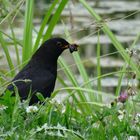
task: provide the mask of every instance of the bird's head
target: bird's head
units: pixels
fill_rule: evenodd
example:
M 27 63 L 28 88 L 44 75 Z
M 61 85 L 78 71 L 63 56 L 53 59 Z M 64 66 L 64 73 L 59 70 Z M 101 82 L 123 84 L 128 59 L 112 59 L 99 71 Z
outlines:
M 51 60 L 55 59 L 56 60 L 61 54 L 64 50 L 69 49 L 69 50 L 71 53 L 75 51 L 77 51 L 77 47 L 79 47 L 75 44 L 71 44 L 64 39 L 62 38 L 52 38 L 44 42 L 41 46 L 35 53 L 33 57 L 35 56 L 39 56 L 43 58 L 44 60 L 43 56 L 44 57 L 47 59 L 53 59 Z
M 55 51 L 59 54 L 60 53 L 61 54 L 65 49 L 69 49 L 71 53 L 75 51 L 77 51 L 77 49 L 78 45 L 74 44 L 71 44 L 64 39 L 62 38 L 51 38 L 53 39 L 49 39 L 47 42 L 51 45 L 50 46 L 54 51 L 55 53 Z
M 77 50 L 78 45 L 74 44 L 71 44 L 64 39 L 62 38 L 52 38 L 48 40 L 43 43 L 40 47 L 35 53 L 32 58 L 38 59 L 38 58 L 42 61 L 48 62 L 48 60 L 51 62 L 56 62 L 57 59 L 61 54 L 64 50 L 69 49 L 69 50 L 72 54 L 74 51 L 78 51 Z

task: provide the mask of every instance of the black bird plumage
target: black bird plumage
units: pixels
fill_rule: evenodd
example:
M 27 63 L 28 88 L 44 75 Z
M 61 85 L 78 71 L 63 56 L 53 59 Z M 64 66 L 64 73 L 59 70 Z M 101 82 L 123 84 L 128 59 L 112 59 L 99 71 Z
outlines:
M 75 46 L 73 50 L 73 47 L 74 45 L 69 44 L 67 41 L 61 38 L 52 38 L 43 43 L 39 49 L 35 52 L 31 59 L 28 63 L 15 77 L 12 81 L 12 82 L 7 88 L 7 90 L 12 91 L 14 95 L 15 86 L 17 87 L 19 95 L 20 95 L 21 99 L 22 100 L 27 99 L 27 98 L 30 92 L 31 94 L 31 96 L 30 105 L 38 102 L 38 99 L 36 95 L 34 95 L 38 92 L 43 93 L 41 94 L 45 97 L 43 98 L 50 97 L 52 92 L 53 92 L 57 75 L 57 60 L 58 58 L 65 49 L 69 48 L 70 50 L 70 52 L 76 51 L 77 50 Z M 28 81 L 26 83 L 26 80 L 30 80 Z

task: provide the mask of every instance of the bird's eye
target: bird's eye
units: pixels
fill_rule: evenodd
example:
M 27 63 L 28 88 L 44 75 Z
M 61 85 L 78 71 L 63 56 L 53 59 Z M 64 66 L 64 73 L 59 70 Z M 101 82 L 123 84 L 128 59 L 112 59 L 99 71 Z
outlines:
M 62 43 L 61 42 L 57 42 L 57 46 L 61 47 L 62 45 Z

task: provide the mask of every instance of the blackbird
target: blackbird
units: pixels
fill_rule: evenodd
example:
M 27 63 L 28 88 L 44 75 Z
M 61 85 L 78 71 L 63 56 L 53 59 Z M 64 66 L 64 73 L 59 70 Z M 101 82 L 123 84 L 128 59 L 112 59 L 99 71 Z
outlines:
M 31 94 L 30 105 L 31 105 L 38 102 L 39 101 L 36 95 L 37 92 L 42 93 L 42 95 L 45 97 L 43 98 L 50 97 L 52 92 L 53 92 L 57 75 L 57 60 L 58 58 L 65 49 L 69 48 L 69 49 L 71 53 L 75 51 L 77 51 L 77 45 L 75 44 L 69 44 L 65 39 L 61 38 L 51 38 L 43 43 L 40 47 L 33 55 L 28 63 L 14 78 L 11 83 L 7 88 L 7 90 L 11 91 L 14 96 L 15 94 L 15 88 L 16 86 L 18 91 L 20 98 L 21 96 L 21 100 L 25 100 L 28 98 L 29 94 Z

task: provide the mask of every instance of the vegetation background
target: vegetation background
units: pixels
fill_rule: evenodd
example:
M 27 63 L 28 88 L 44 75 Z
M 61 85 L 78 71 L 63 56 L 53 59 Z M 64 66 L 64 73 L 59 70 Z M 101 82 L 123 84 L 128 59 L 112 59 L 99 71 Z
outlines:
M 80 49 L 71 56 L 66 52 L 59 58 L 58 79 L 56 88 L 50 99 L 42 99 L 42 95 L 38 94 L 39 100 L 44 100 L 45 104 L 43 105 L 28 106 L 28 100 L 21 103 L 17 92 L 16 97 L 11 97 L 11 93 L 7 92 L 0 99 L 0 139 L 24 139 L 28 140 L 35 139 L 69 139 L 105 140 L 140 139 L 140 108 L 139 110 L 140 100 L 139 84 L 140 74 L 139 65 L 140 61 L 139 56 L 140 34 L 139 25 L 140 5 L 139 1 L 102 1 L 89 1 L 81 0 L 77 1 L 59 0 L 48 1 L 22 0 L 0 0 L 0 51 L 0 94 L 3 94 L 6 87 L 17 72 L 26 64 L 33 54 L 38 48 L 41 43 L 53 36 L 60 36 L 66 38 L 69 42 L 74 42 L 80 45 Z

